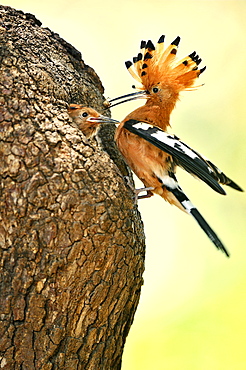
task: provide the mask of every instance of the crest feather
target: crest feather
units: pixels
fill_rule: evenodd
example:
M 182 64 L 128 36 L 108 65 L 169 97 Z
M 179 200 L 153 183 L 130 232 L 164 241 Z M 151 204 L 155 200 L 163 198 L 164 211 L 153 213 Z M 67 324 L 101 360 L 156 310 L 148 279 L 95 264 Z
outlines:
M 198 69 L 198 65 L 200 64 L 202 59 L 199 56 L 195 51 L 184 58 L 178 61 L 176 55 L 181 38 L 178 35 L 171 44 L 165 49 L 164 46 L 165 35 L 161 35 L 155 47 L 151 40 L 145 41 L 141 41 L 140 48 L 140 52 L 137 56 L 133 58 L 133 64 L 130 61 L 126 62 L 126 67 L 134 79 L 141 83 L 140 89 L 148 90 L 154 85 L 163 83 L 167 86 L 172 87 L 177 92 L 187 89 L 193 86 L 194 83 L 199 76 L 206 68 Z

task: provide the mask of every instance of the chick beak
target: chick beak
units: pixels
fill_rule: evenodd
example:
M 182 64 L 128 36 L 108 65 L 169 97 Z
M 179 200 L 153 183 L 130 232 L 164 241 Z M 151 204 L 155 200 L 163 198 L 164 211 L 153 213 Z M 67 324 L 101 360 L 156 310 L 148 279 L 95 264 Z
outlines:
M 101 115 L 97 117 L 89 117 L 87 120 L 88 122 L 102 124 L 108 123 L 109 124 L 119 124 L 119 121 L 113 119 L 109 117 L 102 115 Z

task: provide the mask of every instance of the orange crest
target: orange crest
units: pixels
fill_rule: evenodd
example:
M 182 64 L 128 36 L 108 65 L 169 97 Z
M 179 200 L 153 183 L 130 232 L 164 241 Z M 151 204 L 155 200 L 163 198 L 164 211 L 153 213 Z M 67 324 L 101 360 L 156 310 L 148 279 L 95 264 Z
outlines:
M 171 87 L 174 91 L 178 93 L 181 91 L 192 87 L 195 81 L 198 77 L 206 68 L 198 69 L 198 65 L 200 64 L 201 60 L 195 51 L 181 60 L 177 60 L 176 56 L 178 47 L 180 40 L 179 36 L 164 50 L 164 34 L 159 39 L 155 47 L 150 39 L 148 42 L 141 41 L 140 52 L 137 56 L 133 58 L 133 64 L 130 60 L 125 63 L 127 68 L 130 73 L 141 85 L 140 87 L 136 86 L 141 90 L 145 90 L 149 91 L 152 87 L 158 84 L 164 84 Z

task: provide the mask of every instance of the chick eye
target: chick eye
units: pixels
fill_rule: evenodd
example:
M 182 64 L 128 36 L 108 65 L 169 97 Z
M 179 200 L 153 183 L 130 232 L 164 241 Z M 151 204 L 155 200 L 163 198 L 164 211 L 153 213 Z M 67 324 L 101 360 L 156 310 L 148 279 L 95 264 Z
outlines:
M 154 87 L 153 90 L 154 93 L 156 93 L 160 90 L 156 87 Z
M 83 112 L 82 115 L 83 117 L 87 117 L 88 115 L 88 113 L 87 112 Z

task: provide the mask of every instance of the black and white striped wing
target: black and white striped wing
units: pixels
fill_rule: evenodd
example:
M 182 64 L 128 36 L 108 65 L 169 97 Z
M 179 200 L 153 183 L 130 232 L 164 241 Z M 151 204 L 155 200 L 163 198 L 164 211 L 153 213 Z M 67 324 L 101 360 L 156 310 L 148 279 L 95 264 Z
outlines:
M 219 184 L 219 182 L 230 186 L 237 190 L 242 191 L 242 189 L 225 175 L 214 165 L 210 161 L 206 160 L 198 153 L 191 148 L 174 135 L 169 134 L 157 127 L 144 122 L 130 119 L 124 123 L 124 128 L 144 139 L 172 156 L 177 164 L 188 172 L 196 176 L 209 185 L 214 190 L 221 194 L 227 194 Z

